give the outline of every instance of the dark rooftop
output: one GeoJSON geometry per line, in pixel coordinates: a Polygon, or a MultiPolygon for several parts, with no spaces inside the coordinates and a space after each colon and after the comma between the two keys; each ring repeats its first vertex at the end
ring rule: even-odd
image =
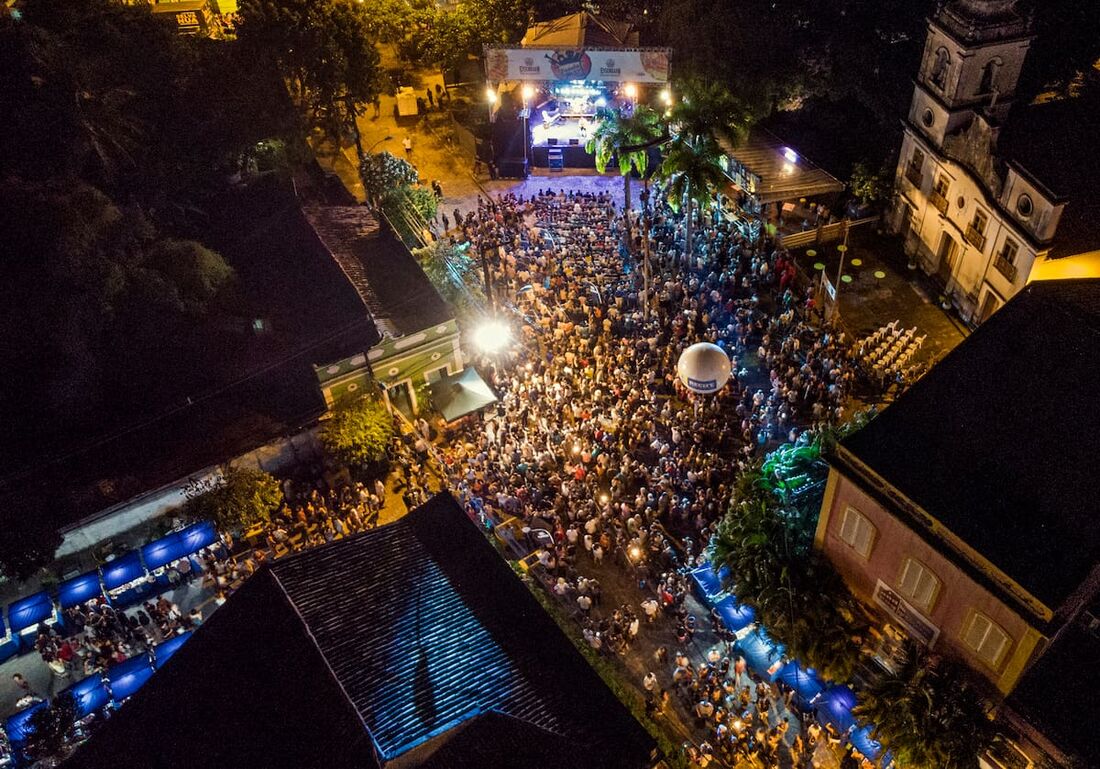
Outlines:
{"type": "Polygon", "coordinates": [[[1069,98],[1041,104],[1021,105],[1011,113],[998,140],[998,147],[1004,157],[1023,169],[1057,197],[1068,201],[1056,231],[1051,256],[1057,258],[1100,249],[1100,197],[1096,193],[1100,177],[1095,164],[1088,161],[1094,148],[1095,138],[1100,132],[1100,96],[1095,92],[1100,86],[1096,86],[1078,98],[1069,98]]]}
{"type": "Polygon", "coordinates": [[[306,216],[370,311],[379,330],[392,337],[411,335],[453,319],[453,313],[407,248],[385,227],[381,227],[368,209],[362,206],[310,206],[305,209],[306,216]]]}
{"type": "Polygon", "coordinates": [[[1095,380],[1100,368],[1100,280],[1033,282],[866,427],[844,440],[841,446],[1051,609],[1056,611],[1100,561],[1100,523],[1092,479],[1095,475],[1095,461],[1087,446],[1100,432],[1100,410],[1097,406],[1095,380]]]}
{"type": "Polygon", "coordinates": [[[1039,660],[1025,675],[1009,698],[1010,707],[1063,751],[1076,754],[1085,767],[1100,767],[1100,730],[1096,726],[1096,709],[1094,704],[1100,687],[1100,637],[1080,623],[1073,623],[1062,632],[1039,660]]]}
{"type": "Polygon", "coordinates": [[[479,767],[643,767],[651,765],[652,740],[615,697],[455,501],[443,493],[393,524],[283,559],[257,574],[195,633],[195,637],[74,757],[75,767],[118,767],[126,756],[158,755],[157,767],[375,766],[452,768],[479,767]],[[285,760],[314,752],[309,759],[285,760]]]}

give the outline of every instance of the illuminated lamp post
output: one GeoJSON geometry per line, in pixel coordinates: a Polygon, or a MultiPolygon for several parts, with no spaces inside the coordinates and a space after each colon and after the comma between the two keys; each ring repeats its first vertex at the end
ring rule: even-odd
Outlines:
{"type": "Polygon", "coordinates": [[[521,91],[523,100],[522,120],[523,136],[524,160],[524,174],[526,179],[528,159],[528,131],[529,109],[529,102],[535,93],[534,87],[529,84],[524,84],[521,91]]]}

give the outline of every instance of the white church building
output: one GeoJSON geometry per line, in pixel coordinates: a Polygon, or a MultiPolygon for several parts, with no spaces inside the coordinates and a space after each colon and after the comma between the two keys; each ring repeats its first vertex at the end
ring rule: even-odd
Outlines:
{"type": "Polygon", "coordinates": [[[1015,0],[949,0],[929,21],[927,38],[904,133],[896,176],[896,196],[889,223],[892,230],[904,236],[909,259],[939,283],[944,296],[970,324],[980,324],[1032,279],[1100,275],[1100,220],[1090,153],[1077,156],[1074,146],[1097,134],[1096,116],[1072,99],[1043,104],[1016,104],[1017,84],[1032,40],[1031,19],[1020,11],[1015,0]]]}

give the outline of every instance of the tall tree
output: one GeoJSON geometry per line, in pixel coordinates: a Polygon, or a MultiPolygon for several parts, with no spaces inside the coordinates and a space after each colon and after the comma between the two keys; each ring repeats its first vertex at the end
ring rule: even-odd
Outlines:
{"type": "Polygon", "coordinates": [[[756,116],[750,107],[741,99],[733,95],[725,86],[713,81],[695,79],[686,81],[682,95],[672,110],[671,120],[677,133],[688,141],[694,143],[716,137],[726,140],[732,147],[737,147],[745,140],[756,116]]]}
{"type": "Polygon", "coordinates": [[[854,714],[875,725],[874,736],[892,751],[898,764],[915,769],[978,769],[978,758],[992,743],[995,732],[981,697],[971,681],[973,674],[956,662],[945,659],[934,660],[922,649],[909,647],[905,660],[894,672],[885,674],[866,687],[854,714]]]}
{"type": "Polygon", "coordinates": [[[689,264],[693,254],[694,207],[705,208],[713,202],[716,192],[727,182],[719,162],[721,154],[715,139],[708,137],[698,139],[691,144],[683,137],[678,137],[670,143],[660,170],[661,177],[666,183],[666,195],[668,203],[675,211],[679,211],[682,205],[686,206],[685,217],[685,262],[689,264]]]}
{"type": "Polygon", "coordinates": [[[220,530],[233,532],[238,534],[254,525],[269,523],[272,514],[283,501],[282,490],[277,480],[271,475],[263,471],[246,468],[227,468],[219,482],[215,487],[188,501],[186,511],[190,516],[214,521],[220,530]]]}
{"type": "Polygon", "coordinates": [[[313,121],[335,137],[345,132],[351,132],[361,159],[363,154],[356,122],[366,105],[377,96],[381,88],[380,59],[370,17],[362,6],[342,0],[244,0],[240,6],[241,20],[238,33],[243,44],[277,64],[291,88],[300,106],[308,111],[313,121]]]}
{"type": "Polygon", "coordinates": [[[629,214],[631,207],[631,177],[635,171],[644,177],[648,170],[649,150],[665,133],[659,113],[645,105],[639,105],[628,115],[619,110],[603,108],[597,111],[597,125],[585,146],[586,153],[593,154],[598,172],[604,173],[609,163],[614,159],[624,180],[624,218],[629,232],[629,214]]]}

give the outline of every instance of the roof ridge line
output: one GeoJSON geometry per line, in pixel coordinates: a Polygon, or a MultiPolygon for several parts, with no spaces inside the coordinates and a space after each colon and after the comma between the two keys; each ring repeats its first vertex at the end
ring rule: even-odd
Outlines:
{"type": "Polygon", "coordinates": [[[342,682],[336,674],[318,642],[310,627],[273,569],[269,563],[267,571],[286,603],[297,618],[333,681],[339,689],[348,705],[355,714],[370,742],[379,768],[385,766],[386,760],[365,720],[344,686],[342,682]]]}

